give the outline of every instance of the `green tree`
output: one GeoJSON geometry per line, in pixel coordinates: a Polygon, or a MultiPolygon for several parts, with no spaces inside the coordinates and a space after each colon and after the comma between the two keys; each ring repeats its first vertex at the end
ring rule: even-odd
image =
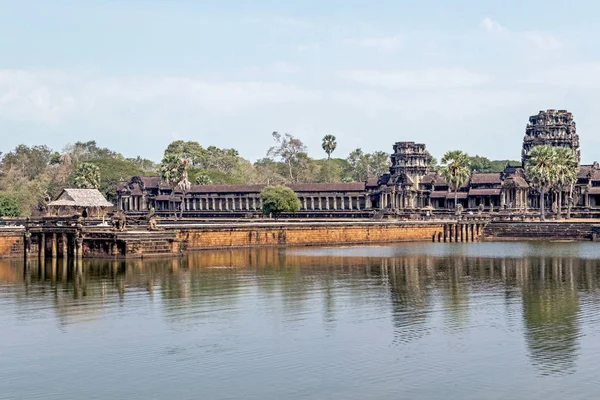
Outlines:
{"type": "Polygon", "coordinates": [[[44,145],[36,146],[31,146],[31,147],[21,144],[10,152],[5,154],[2,159],[1,168],[3,172],[10,170],[17,171],[24,179],[32,180],[43,173],[50,163],[53,153],[51,149],[44,145]]]}
{"type": "Polygon", "coordinates": [[[21,215],[20,205],[18,199],[11,195],[6,193],[0,193],[0,217],[16,217],[21,215]]]}
{"type": "Polygon", "coordinates": [[[306,146],[298,139],[287,133],[281,134],[277,132],[273,132],[272,135],[276,143],[276,145],[270,148],[267,153],[267,157],[272,158],[279,158],[282,162],[286,164],[290,181],[294,183],[298,181],[297,176],[298,172],[303,167],[302,162],[306,157],[306,146]]]}
{"type": "Polygon", "coordinates": [[[349,168],[349,174],[353,179],[355,181],[365,181],[370,178],[374,178],[379,177],[389,171],[390,163],[388,154],[382,151],[377,151],[373,153],[364,153],[359,147],[349,154],[347,160],[349,168]]]}
{"type": "Polygon", "coordinates": [[[539,193],[540,199],[540,218],[543,222],[545,219],[545,196],[547,192],[553,185],[554,174],[555,174],[554,164],[556,160],[556,154],[553,147],[545,145],[540,145],[532,148],[529,153],[529,157],[525,164],[525,170],[530,180],[539,193]]]}
{"type": "Polygon", "coordinates": [[[272,215],[276,216],[283,212],[295,212],[299,211],[301,204],[295,192],[291,189],[287,187],[278,185],[279,186],[270,186],[263,189],[260,194],[263,205],[262,209],[264,215],[272,215]]]}
{"type": "Polygon", "coordinates": [[[577,181],[578,163],[577,157],[575,153],[572,149],[563,147],[554,147],[555,161],[553,165],[553,181],[558,194],[557,204],[558,208],[558,217],[560,220],[562,213],[562,193],[567,189],[568,191],[567,218],[570,218],[571,207],[573,202],[573,193],[574,185],[577,181]]]}
{"type": "Polygon", "coordinates": [[[213,182],[209,175],[207,173],[203,172],[202,172],[198,174],[195,179],[195,183],[198,185],[211,185],[213,182]]]}
{"type": "Polygon", "coordinates": [[[329,158],[330,160],[332,154],[335,150],[337,146],[336,137],[333,135],[329,134],[325,136],[324,136],[322,140],[322,147],[325,152],[326,152],[328,160],[329,158]]]}
{"type": "Polygon", "coordinates": [[[458,191],[469,179],[471,172],[469,166],[469,155],[459,150],[447,151],[442,158],[441,163],[443,164],[441,170],[442,176],[446,181],[451,189],[455,190],[455,196],[454,207],[458,207],[458,191]]]}
{"type": "Polygon", "coordinates": [[[97,189],[100,185],[100,170],[98,166],[91,163],[85,162],[78,165],[76,172],[75,170],[74,180],[75,186],[79,188],[84,188],[88,189],[93,188],[97,189]]]}
{"type": "MultiPolygon", "coordinates": [[[[167,154],[163,159],[161,163],[161,179],[169,185],[173,187],[173,196],[176,189],[182,192],[180,212],[180,219],[183,215],[185,197],[191,186],[188,176],[188,166],[190,162],[187,158],[179,158],[173,154],[167,154]]],[[[175,217],[178,216],[175,209],[175,217]]]]}

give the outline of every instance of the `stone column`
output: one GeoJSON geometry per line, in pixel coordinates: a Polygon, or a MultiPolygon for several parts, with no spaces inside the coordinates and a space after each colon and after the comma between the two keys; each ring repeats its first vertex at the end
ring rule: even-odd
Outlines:
{"type": "Polygon", "coordinates": [[[326,201],[325,202],[326,210],[329,210],[330,208],[329,196],[326,196],[325,199],[326,201]]]}
{"type": "Polygon", "coordinates": [[[52,234],[51,245],[51,254],[52,258],[56,258],[57,256],[57,249],[58,251],[57,244],[57,234],[55,233],[52,234]]]}
{"type": "Polygon", "coordinates": [[[62,256],[66,258],[68,255],[68,242],[66,233],[63,233],[61,238],[62,240],[61,246],[62,248],[62,256]]]}
{"type": "Polygon", "coordinates": [[[45,233],[41,233],[39,237],[39,245],[38,243],[39,257],[41,259],[45,259],[46,242],[45,237],[45,233]]]}
{"type": "Polygon", "coordinates": [[[303,207],[302,208],[303,210],[307,210],[307,204],[306,197],[302,197],[302,203],[303,207]]]}
{"type": "Polygon", "coordinates": [[[361,196],[357,196],[356,199],[356,207],[359,212],[361,209],[361,196]]]}
{"type": "Polygon", "coordinates": [[[353,210],[353,206],[352,201],[353,203],[353,198],[352,196],[348,196],[349,202],[349,210],[353,210]]]}

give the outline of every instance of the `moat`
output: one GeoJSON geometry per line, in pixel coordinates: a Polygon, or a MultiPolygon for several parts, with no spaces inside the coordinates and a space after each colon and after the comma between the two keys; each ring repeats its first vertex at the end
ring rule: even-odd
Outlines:
{"type": "Polygon", "coordinates": [[[600,355],[600,250],[595,243],[526,243],[416,243],[363,247],[264,248],[192,253],[183,258],[139,260],[83,260],[82,268],[71,268],[60,259],[45,263],[42,269],[37,261],[0,261],[0,324],[2,328],[0,397],[60,399],[98,398],[315,399],[385,399],[389,398],[436,399],[526,398],[530,399],[593,398],[598,393],[597,360],[600,355]]]}

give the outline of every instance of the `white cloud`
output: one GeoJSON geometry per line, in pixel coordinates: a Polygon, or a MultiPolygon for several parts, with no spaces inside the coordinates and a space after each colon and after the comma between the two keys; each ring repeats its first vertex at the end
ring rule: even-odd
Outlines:
{"type": "Polygon", "coordinates": [[[485,30],[488,32],[496,34],[504,34],[508,33],[508,29],[500,24],[500,23],[488,17],[486,17],[481,21],[480,26],[485,30]]]}
{"type": "Polygon", "coordinates": [[[400,35],[389,37],[374,37],[358,39],[347,39],[342,42],[346,45],[356,47],[371,48],[375,49],[385,54],[391,54],[396,52],[400,50],[404,47],[404,38],[400,35]]]}
{"type": "Polygon", "coordinates": [[[344,79],[367,85],[391,88],[450,88],[479,86],[488,82],[488,77],[480,73],[460,68],[430,68],[428,69],[400,70],[382,70],[360,69],[341,71],[340,76],[344,79]]]}
{"type": "Polygon", "coordinates": [[[563,42],[555,36],[551,34],[546,32],[536,31],[529,31],[524,33],[525,38],[535,45],[538,49],[542,50],[547,51],[557,50],[563,47],[563,42]]]}

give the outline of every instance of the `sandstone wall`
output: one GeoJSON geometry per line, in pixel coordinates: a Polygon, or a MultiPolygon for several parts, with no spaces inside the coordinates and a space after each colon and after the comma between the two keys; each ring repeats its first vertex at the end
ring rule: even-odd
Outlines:
{"type": "Polygon", "coordinates": [[[592,231],[597,224],[586,222],[575,222],[564,221],[560,222],[492,222],[487,224],[483,232],[483,240],[563,240],[586,241],[592,240],[592,231]]]}
{"type": "Polygon", "coordinates": [[[24,253],[23,232],[0,232],[0,258],[8,258],[23,257],[24,253]]]}
{"type": "Polygon", "coordinates": [[[186,244],[187,250],[240,247],[263,246],[347,244],[417,241],[431,241],[434,234],[443,232],[443,224],[395,224],[325,225],[304,224],[300,226],[284,226],[280,227],[266,226],[196,228],[182,229],[179,233],[179,239],[186,244]]]}

